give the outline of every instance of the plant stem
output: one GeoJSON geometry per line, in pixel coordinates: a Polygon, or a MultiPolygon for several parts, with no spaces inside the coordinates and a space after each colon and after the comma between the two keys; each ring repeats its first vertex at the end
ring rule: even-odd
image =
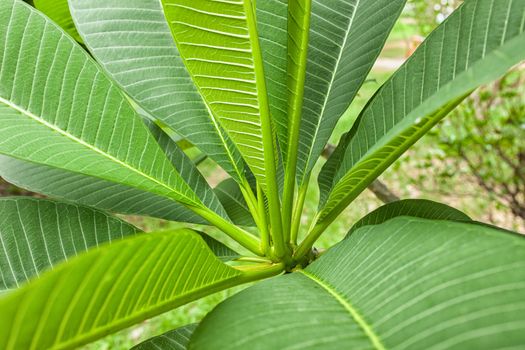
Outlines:
{"type": "MultiPolygon", "coordinates": [[[[309,232],[306,237],[301,243],[298,247],[293,256],[295,260],[299,260],[311,251],[313,245],[326,229],[331,222],[332,221],[322,221],[321,223],[317,223],[309,232]]],[[[315,217],[314,223],[317,221],[315,217]]]]}
{"type": "Polygon", "coordinates": [[[253,53],[256,81],[258,91],[264,160],[266,175],[266,192],[268,200],[271,231],[275,248],[275,254],[280,258],[286,255],[287,251],[283,236],[279,196],[278,191],[276,169],[277,160],[275,152],[275,137],[271,123],[268,99],[262,55],[260,47],[256,24],[254,7],[251,0],[244,0],[244,8],[246,15],[249,28],[249,35],[253,53]]]}
{"type": "Polygon", "coordinates": [[[297,240],[299,228],[301,221],[302,213],[304,208],[305,198],[306,198],[309,181],[307,178],[304,183],[300,186],[298,194],[297,202],[296,202],[292,216],[291,236],[290,239],[291,242],[296,245],[297,244],[297,240]]]}
{"type": "Polygon", "coordinates": [[[240,228],[229,222],[214,212],[207,208],[197,207],[191,207],[191,209],[212,224],[224,232],[233,239],[256,255],[260,256],[264,256],[264,253],[261,248],[261,241],[248,232],[240,228]]]}
{"type": "MultiPolygon", "coordinates": [[[[293,234],[290,231],[293,221],[293,217],[292,213],[293,207],[296,178],[297,157],[300,131],[300,125],[306,73],[307,51],[309,36],[311,0],[304,0],[301,5],[304,15],[299,19],[300,23],[297,23],[298,19],[293,17],[289,8],[288,15],[288,27],[296,25],[301,29],[301,35],[298,43],[288,37],[288,47],[296,47],[298,58],[296,64],[294,64],[294,59],[288,60],[288,88],[291,92],[288,104],[288,112],[290,123],[288,130],[288,147],[286,157],[286,167],[284,183],[282,215],[283,219],[283,226],[286,242],[290,242],[290,238],[293,234]]],[[[289,33],[296,31],[297,28],[288,28],[289,33]]]]}
{"type": "Polygon", "coordinates": [[[243,256],[234,260],[234,261],[239,262],[243,262],[262,263],[270,264],[274,263],[272,261],[265,258],[259,257],[247,257],[243,256]]]}
{"type": "Polygon", "coordinates": [[[235,266],[234,268],[242,272],[244,276],[240,276],[243,283],[254,281],[266,278],[272,277],[281,273],[284,271],[285,267],[284,263],[280,263],[270,264],[260,264],[249,266],[235,266]]]}
{"type": "MultiPolygon", "coordinates": [[[[269,250],[269,234],[268,227],[266,219],[266,213],[261,211],[259,202],[255,196],[249,184],[246,179],[243,179],[243,183],[239,185],[239,187],[247,204],[251,214],[253,218],[260,233],[261,241],[261,250],[266,254],[269,250]]],[[[259,192],[257,196],[260,196],[259,192]]]]}
{"type": "Polygon", "coordinates": [[[260,231],[263,249],[264,253],[268,253],[270,245],[270,233],[268,229],[267,215],[265,207],[264,198],[264,194],[260,185],[257,185],[258,209],[259,216],[261,221],[261,226],[260,231]]]}

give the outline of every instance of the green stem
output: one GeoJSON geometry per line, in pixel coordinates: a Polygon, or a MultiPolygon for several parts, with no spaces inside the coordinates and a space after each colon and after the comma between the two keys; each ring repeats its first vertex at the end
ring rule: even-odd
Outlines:
{"type": "Polygon", "coordinates": [[[288,43],[288,47],[296,47],[298,56],[299,56],[294,65],[294,60],[288,60],[288,74],[293,77],[288,79],[288,87],[291,92],[288,107],[288,112],[290,123],[288,131],[288,147],[286,157],[286,167],[284,183],[282,216],[283,218],[283,227],[285,234],[285,241],[289,243],[291,235],[290,230],[293,218],[292,214],[295,188],[298,147],[299,143],[300,125],[306,73],[310,20],[311,0],[304,0],[301,5],[304,15],[299,19],[300,23],[295,23],[299,20],[293,17],[290,11],[294,9],[289,8],[288,17],[288,26],[296,24],[302,29],[301,36],[298,43],[289,37],[288,43]]]}
{"type": "Polygon", "coordinates": [[[277,182],[276,167],[277,161],[275,151],[275,141],[274,134],[271,123],[269,106],[264,72],[262,55],[260,47],[255,18],[255,11],[251,0],[244,0],[244,9],[246,14],[249,31],[250,42],[252,47],[257,87],[259,94],[259,102],[264,160],[266,175],[266,192],[268,200],[271,231],[272,236],[275,247],[275,252],[278,257],[284,257],[287,253],[287,251],[282,231],[282,223],[277,182]]]}
{"type": "Polygon", "coordinates": [[[260,240],[248,232],[234,225],[223,218],[214,212],[207,208],[195,207],[189,207],[196,213],[221,230],[244,247],[249,250],[253,253],[259,256],[264,256],[264,253],[261,248],[261,244],[260,240]]]}
{"type": "MultiPolygon", "coordinates": [[[[301,243],[297,249],[294,254],[294,259],[298,260],[307,255],[312,249],[313,245],[326,229],[329,224],[330,223],[326,224],[323,220],[323,222],[316,224],[309,232],[306,237],[301,243]]],[[[316,222],[315,218],[313,222],[316,222]]]]}
{"type": "Polygon", "coordinates": [[[297,202],[296,202],[292,216],[291,238],[290,239],[291,242],[296,245],[297,243],[298,234],[303,210],[309,182],[309,179],[306,179],[304,183],[300,186],[298,194],[297,202]]]}
{"type": "Polygon", "coordinates": [[[241,277],[242,283],[250,282],[267,278],[275,276],[283,272],[285,268],[284,263],[280,263],[270,264],[259,264],[252,266],[235,266],[234,268],[242,272],[243,274],[241,277]]]}
{"type": "MultiPolygon", "coordinates": [[[[239,185],[242,194],[247,204],[251,214],[255,222],[260,234],[261,240],[261,250],[266,254],[269,250],[269,234],[268,227],[266,219],[266,213],[260,211],[259,202],[255,196],[248,182],[243,178],[243,183],[239,185]]],[[[257,195],[260,196],[260,194],[257,195]]]]}
{"type": "Polygon", "coordinates": [[[233,260],[236,262],[242,262],[261,263],[271,264],[273,263],[272,261],[265,258],[259,257],[247,257],[243,256],[233,260]]]}
{"type": "Polygon", "coordinates": [[[267,215],[265,207],[263,191],[259,185],[257,185],[258,207],[259,217],[261,221],[261,226],[260,231],[263,249],[264,253],[268,253],[270,245],[270,233],[268,229],[267,215]]]}

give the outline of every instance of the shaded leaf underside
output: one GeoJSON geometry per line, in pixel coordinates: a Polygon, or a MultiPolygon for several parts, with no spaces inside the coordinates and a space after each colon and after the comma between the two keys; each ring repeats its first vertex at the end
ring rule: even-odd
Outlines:
{"type": "Polygon", "coordinates": [[[149,350],[153,349],[166,350],[186,350],[191,336],[193,332],[196,328],[197,324],[189,324],[191,325],[184,326],[147,340],[133,347],[131,350],[149,350]]]}
{"type": "Polygon", "coordinates": [[[203,224],[207,222],[182,205],[168,198],[127,186],[93,177],[47,166],[28,162],[0,155],[0,176],[7,181],[20,187],[58,199],[66,200],[116,213],[132,215],[149,216],[173,221],[203,224]]]}
{"type": "Polygon", "coordinates": [[[467,215],[460,211],[445,204],[423,199],[406,199],[389,203],[382,206],[371,212],[355,223],[347,234],[349,235],[353,233],[353,232],[363,226],[374,225],[380,224],[395,217],[402,216],[407,216],[416,217],[433,220],[443,220],[466,221],[472,220],[467,215]]]}
{"type": "Polygon", "coordinates": [[[18,287],[21,283],[38,276],[44,271],[50,269],[58,263],[89,249],[97,247],[101,244],[135,234],[139,231],[131,225],[117,218],[96,210],[75,205],[60,203],[48,200],[20,197],[0,198],[0,210],[2,214],[0,218],[0,290],[18,287]]]}

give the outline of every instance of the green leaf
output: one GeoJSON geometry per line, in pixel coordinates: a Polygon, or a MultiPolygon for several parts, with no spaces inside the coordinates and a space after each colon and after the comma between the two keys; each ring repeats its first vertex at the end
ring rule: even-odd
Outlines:
{"type": "Polygon", "coordinates": [[[238,184],[231,179],[226,179],[214,188],[216,194],[233,223],[240,226],[255,226],[255,223],[238,184]]]}
{"type": "Polygon", "coordinates": [[[408,216],[434,220],[470,221],[471,219],[464,213],[454,208],[444,204],[424,199],[408,199],[392,202],[384,205],[366,215],[354,224],[348,233],[347,237],[362,226],[381,224],[386,221],[399,216],[408,216]]]}
{"type": "Polygon", "coordinates": [[[75,25],[71,16],[67,0],[33,0],[33,4],[38,10],[42,12],[62,28],[78,42],[82,43],[82,40],[76,29],[75,25]]]}
{"type": "Polygon", "coordinates": [[[300,126],[297,174],[300,183],[306,181],[310,172],[320,156],[334,129],[337,122],[349,106],[366,78],[381,50],[395,22],[403,9],[406,0],[379,0],[373,1],[351,0],[313,0],[311,7],[311,17],[306,74],[302,112],[302,120],[300,126]]]}
{"type": "Polygon", "coordinates": [[[333,174],[324,174],[323,178],[333,178],[331,186],[322,186],[323,191],[332,188],[326,201],[318,222],[326,227],[358,194],[396,159],[469,94],[473,89],[498,77],[525,57],[525,38],[523,20],[525,9],[525,2],[508,0],[468,0],[433,32],[414,54],[383,86],[363,110],[353,129],[338,147],[343,149],[339,154],[343,154],[335,170],[331,167],[333,174]]]}
{"type": "Polygon", "coordinates": [[[181,179],[135,112],[118,90],[100,71],[86,53],[53,23],[23,2],[7,0],[0,6],[0,31],[7,34],[0,39],[0,56],[3,60],[0,82],[0,153],[25,160],[98,177],[148,191],[192,205],[199,205],[199,201],[188,186],[181,179]],[[129,147],[134,144],[141,147],[129,147]]]}
{"type": "Polygon", "coordinates": [[[63,170],[39,164],[32,163],[0,155],[0,176],[9,182],[19,187],[54,198],[65,200],[105,210],[111,212],[130,215],[149,216],[179,222],[184,222],[200,224],[206,224],[206,221],[184,206],[167,198],[124,185],[103,180],[99,178],[63,170]]]}
{"type": "Polygon", "coordinates": [[[231,138],[236,144],[243,157],[260,184],[265,190],[267,181],[275,181],[276,158],[274,152],[274,140],[269,112],[269,106],[263,69],[261,52],[258,40],[254,11],[251,0],[244,0],[240,2],[222,1],[199,2],[188,0],[161,0],[164,11],[182,59],[194,82],[211,112],[220,122],[231,138]]]}
{"type": "Polygon", "coordinates": [[[58,263],[100,244],[135,234],[138,230],[128,223],[97,210],[70,204],[60,203],[48,200],[22,197],[0,198],[0,290],[13,288],[51,268],[58,263]]]}
{"type": "Polygon", "coordinates": [[[500,349],[520,348],[525,341],[525,237],[491,228],[457,222],[433,221],[417,218],[398,217],[383,224],[363,227],[331,249],[306,269],[265,281],[243,291],[222,303],[201,322],[190,341],[190,349],[247,349],[264,343],[264,348],[279,349],[500,349]]]}
{"type": "Polygon", "coordinates": [[[199,235],[187,229],[139,235],[119,241],[79,255],[20,288],[0,297],[0,349],[43,349],[52,348],[71,349],[211,293],[254,280],[277,274],[282,270],[282,266],[262,265],[256,271],[244,272],[225,265],[216,258],[199,235]]]}
{"type": "Polygon", "coordinates": [[[243,167],[240,155],[216,120],[209,112],[186,70],[176,47],[165,19],[160,2],[156,0],[70,0],[72,14],[86,45],[97,60],[111,76],[139,106],[153,117],[161,121],[184,137],[215,161],[232,176],[237,179],[241,176],[243,167]]]}
{"type": "Polygon", "coordinates": [[[153,349],[172,350],[186,350],[191,336],[198,324],[189,324],[191,325],[184,326],[147,340],[133,347],[131,350],[149,350],[153,349]]]}

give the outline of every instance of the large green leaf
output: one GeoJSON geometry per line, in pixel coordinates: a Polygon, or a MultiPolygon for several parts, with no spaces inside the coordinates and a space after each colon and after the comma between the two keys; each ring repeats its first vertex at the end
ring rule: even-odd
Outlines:
{"type": "Polygon", "coordinates": [[[75,25],[71,16],[67,0],[33,0],[33,3],[36,8],[48,16],[52,20],[56,23],[61,27],[78,42],[82,42],[82,40],[76,29],[75,25]]]}
{"type": "Polygon", "coordinates": [[[117,218],[96,210],[75,205],[55,202],[49,200],[20,197],[0,198],[0,290],[18,287],[23,282],[40,274],[58,263],[78,254],[92,247],[137,233],[137,229],[131,225],[117,218]]]}
{"type": "Polygon", "coordinates": [[[62,169],[94,176],[144,190],[194,206],[202,206],[199,200],[173,167],[138,116],[117,88],[100,70],[82,48],[66,35],[55,24],[28,5],[21,1],[5,0],[0,6],[0,32],[5,33],[0,39],[0,56],[2,60],[0,79],[0,152],[13,157],[62,169]]]}
{"type": "Polygon", "coordinates": [[[211,293],[255,279],[267,277],[280,272],[282,268],[265,265],[257,273],[240,271],[222,263],[213,254],[199,235],[189,230],[168,231],[169,232],[138,235],[81,254],[20,288],[0,297],[0,349],[42,349],[53,348],[70,349],[86,343],[211,293]]]}
{"type": "Polygon", "coordinates": [[[170,127],[204,152],[234,177],[238,179],[242,171],[243,165],[239,154],[213,116],[209,112],[186,70],[176,47],[165,19],[160,2],[156,0],[71,0],[72,14],[86,45],[97,60],[111,76],[144,110],[170,127]]]}
{"type": "Polygon", "coordinates": [[[407,0],[378,0],[374,1],[354,0],[312,0],[311,9],[311,17],[305,85],[300,129],[297,174],[300,182],[304,182],[321,154],[337,122],[350,104],[368,75],[406,1],[407,0]]]}
{"type": "Polygon", "coordinates": [[[221,124],[238,147],[246,162],[263,188],[271,181],[275,182],[276,157],[274,147],[275,140],[273,136],[265,78],[255,19],[255,12],[251,1],[245,0],[239,2],[222,1],[162,0],[164,11],[182,59],[196,86],[213,115],[217,117],[221,124]]]}
{"type": "Polygon", "coordinates": [[[186,350],[191,336],[196,328],[197,324],[189,324],[191,325],[184,326],[147,340],[133,347],[131,350],[149,350],[153,349],[172,350],[186,350]]]}
{"type": "Polygon", "coordinates": [[[411,57],[376,94],[362,112],[352,131],[343,140],[336,151],[340,158],[327,168],[323,180],[332,179],[331,183],[322,185],[322,198],[326,203],[318,221],[329,223],[371,182],[408,148],[422,136],[475,88],[496,78],[525,57],[525,36],[524,32],[525,2],[508,0],[468,0],[433,32],[411,57]],[[326,188],[332,188],[331,194],[326,193],[326,188]]]}
{"type": "Polygon", "coordinates": [[[333,248],[304,270],[269,280],[243,291],[222,303],[203,320],[190,340],[190,349],[429,349],[519,349],[525,341],[525,237],[492,228],[464,223],[398,217],[383,224],[363,227],[333,248]]]}
{"type": "Polygon", "coordinates": [[[429,200],[419,199],[405,199],[386,204],[369,213],[355,223],[347,234],[349,235],[358,229],[363,226],[380,224],[393,218],[400,216],[408,216],[434,220],[444,220],[467,221],[471,220],[467,215],[460,211],[447,205],[429,200]]]}
{"type": "Polygon", "coordinates": [[[165,197],[124,185],[103,180],[99,178],[63,170],[39,164],[32,163],[0,155],[0,176],[9,182],[22,188],[54,198],[66,200],[116,213],[132,215],[149,216],[173,221],[203,224],[207,222],[184,206],[165,197]]]}

